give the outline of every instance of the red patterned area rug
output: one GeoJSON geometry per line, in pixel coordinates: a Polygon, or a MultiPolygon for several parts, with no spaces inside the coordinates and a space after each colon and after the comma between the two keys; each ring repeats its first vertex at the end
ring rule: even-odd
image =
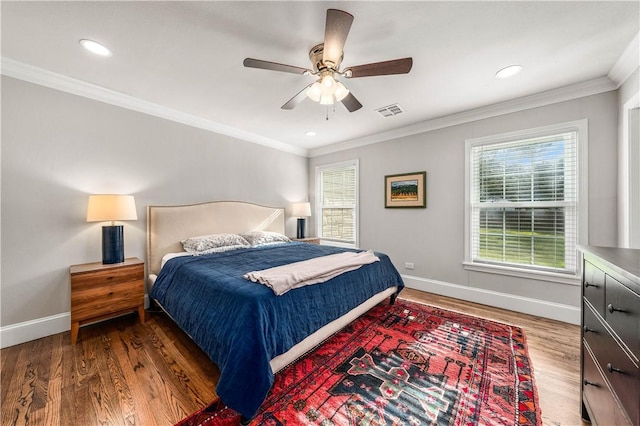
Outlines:
{"type": "MultiPolygon", "coordinates": [[[[524,333],[517,327],[399,299],[395,305],[380,304],[343,329],[314,350],[277,374],[274,385],[251,425],[408,425],[542,425],[540,410],[524,333]]],[[[178,423],[179,426],[234,426],[240,424],[240,416],[218,400],[178,423]]]]}

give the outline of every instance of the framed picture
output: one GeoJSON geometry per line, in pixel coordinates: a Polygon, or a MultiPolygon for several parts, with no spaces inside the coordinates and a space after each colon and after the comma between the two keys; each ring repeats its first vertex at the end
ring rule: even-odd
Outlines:
{"type": "Polygon", "coordinates": [[[385,208],[426,208],[426,171],[385,176],[385,208]]]}

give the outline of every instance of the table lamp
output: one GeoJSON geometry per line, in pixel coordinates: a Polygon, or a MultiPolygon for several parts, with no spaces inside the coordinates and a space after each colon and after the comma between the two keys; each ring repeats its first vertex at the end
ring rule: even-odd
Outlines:
{"type": "Polygon", "coordinates": [[[311,208],[309,202],[304,202],[300,203],[294,203],[292,206],[292,216],[298,217],[297,222],[297,236],[296,238],[300,239],[305,238],[305,218],[311,216],[311,208]]]}
{"type": "Polygon", "coordinates": [[[121,195],[104,194],[100,195],[91,195],[89,198],[87,212],[87,222],[111,221],[111,225],[102,227],[102,264],[111,264],[124,262],[124,248],[123,225],[115,225],[115,221],[132,220],[137,220],[137,216],[134,197],[130,195],[121,195]]]}

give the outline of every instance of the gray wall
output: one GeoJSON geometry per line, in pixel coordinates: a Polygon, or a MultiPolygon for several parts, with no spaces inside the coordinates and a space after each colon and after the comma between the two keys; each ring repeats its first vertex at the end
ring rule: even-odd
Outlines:
{"type": "MultiPolygon", "coordinates": [[[[86,223],[87,196],[92,193],[122,193],[135,195],[138,214],[138,221],[124,222],[125,255],[145,259],[146,205],[191,203],[212,200],[241,200],[265,205],[288,207],[290,203],[307,199],[308,159],[269,148],[183,125],[3,76],[2,81],[2,149],[1,298],[1,325],[5,326],[67,312],[70,308],[70,289],[68,269],[70,265],[101,260],[101,223],[86,223]]],[[[295,219],[287,219],[289,234],[295,234],[295,219]]]]}
{"type": "MultiPolygon", "coordinates": [[[[315,157],[310,160],[310,199],[314,200],[315,186],[315,167],[324,164],[358,158],[360,167],[360,247],[373,248],[388,253],[400,272],[417,278],[425,283],[422,289],[435,291],[448,285],[479,289],[490,295],[494,292],[512,295],[524,300],[528,298],[575,307],[579,306],[580,286],[469,271],[463,268],[464,253],[465,171],[465,140],[588,118],[589,144],[589,243],[596,245],[615,246],[617,241],[617,92],[606,93],[418,134],[380,143],[315,157]],[[427,171],[427,209],[384,209],[384,175],[422,171],[427,171]],[[415,263],[414,271],[404,269],[404,262],[415,263]],[[429,287],[431,282],[444,284],[429,287]]],[[[457,287],[458,294],[464,298],[464,292],[457,287]]]]}

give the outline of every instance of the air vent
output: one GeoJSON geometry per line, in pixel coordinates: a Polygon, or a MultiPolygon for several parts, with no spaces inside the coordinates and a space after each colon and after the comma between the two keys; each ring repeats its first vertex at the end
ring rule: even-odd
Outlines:
{"type": "Polygon", "coordinates": [[[384,117],[389,117],[404,113],[404,111],[402,107],[398,104],[393,104],[375,110],[377,112],[384,117]]]}

